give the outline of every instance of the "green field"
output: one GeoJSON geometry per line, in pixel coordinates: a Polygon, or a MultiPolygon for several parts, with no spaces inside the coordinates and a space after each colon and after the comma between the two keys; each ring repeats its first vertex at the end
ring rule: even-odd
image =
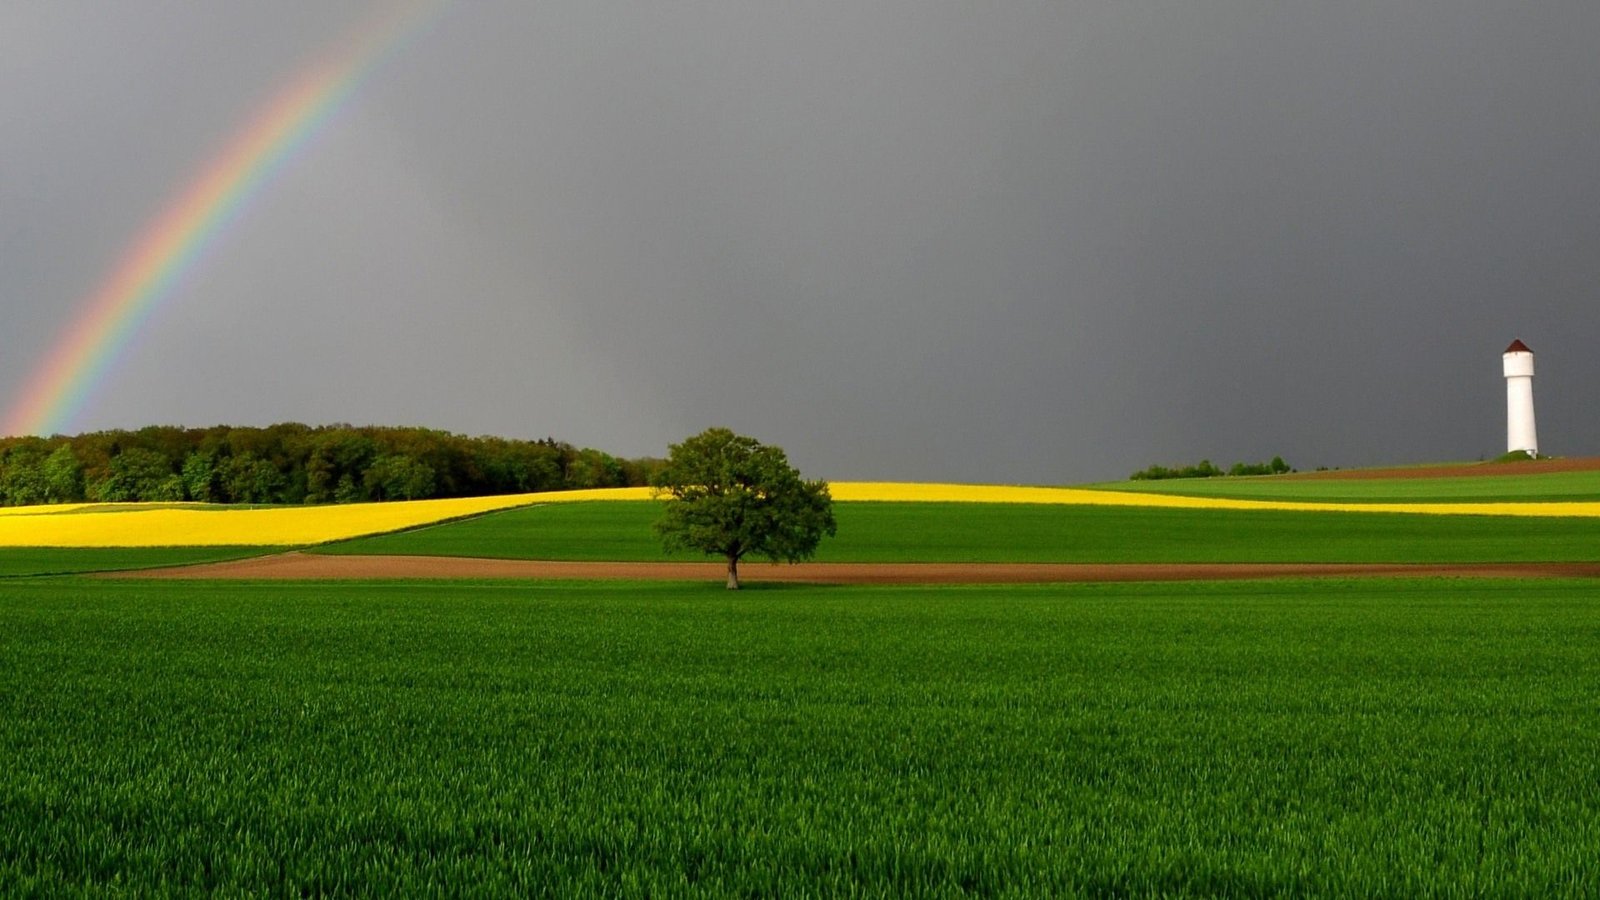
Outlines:
{"type": "Polygon", "coordinates": [[[387,583],[301,584],[95,582],[61,579],[4,584],[0,630],[0,893],[529,894],[1184,895],[1582,896],[1600,856],[1599,606],[1591,583],[1446,580],[916,589],[767,588],[730,595],[716,586],[387,583]]]}
{"type": "Polygon", "coordinates": [[[241,558],[273,552],[275,548],[244,547],[166,548],[11,548],[0,548],[0,578],[7,577],[111,571],[191,564],[241,558]]]}
{"type": "MultiPolygon", "coordinates": [[[[1585,896],[1600,849],[1600,674],[1598,582],[1443,579],[905,588],[761,586],[732,595],[716,585],[493,582],[238,583],[146,582],[15,576],[184,563],[269,551],[227,549],[0,550],[0,648],[0,896],[77,894],[672,895],[1585,896]]],[[[838,503],[839,532],[817,555],[829,561],[1463,562],[1600,560],[1595,520],[975,504],[838,503]]],[[[654,502],[535,506],[320,548],[316,551],[602,560],[661,559],[654,502]]],[[[1260,481],[1264,485],[1362,487],[1368,499],[1496,499],[1483,495],[1382,497],[1383,483],[1260,481]]]]}
{"type": "MultiPolygon", "coordinates": [[[[835,503],[839,535],[822,543],[816,558],[823,561],[1212,562],[1383,562],[1600,561],[1600,523],[1595,520],[1311,512],[1154,509],[1150,508],[944,503],[835,503]]],[[[522,508],[417,530],[323,546],[315,552],[584,560],[653,560],[666,558],[651,528],[660,508],[650,501],[544,505],[522,508]]],[[[749,573],[759,579],[759,565],[749,573]]]]}
{"type": "Polygon", "coordinates": [[[1347,479],[1268,476],[1129,481],[1089,485],[1097,489],[1240,499],[1354,503],[1485,502],[1547,502],[1600,500],[1600,470],[1559,473],[1482,475],[1456,477],[1347,479]]]}

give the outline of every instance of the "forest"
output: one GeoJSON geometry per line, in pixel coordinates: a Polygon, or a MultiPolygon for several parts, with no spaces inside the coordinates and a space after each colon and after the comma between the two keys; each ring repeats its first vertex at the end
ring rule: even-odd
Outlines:
{"type": "Polygon", "coordinates": [[[625,459],[547,438],[533,441],[467,436],[423,428],[282,423],[266,427],[202,427],[151,426],[135,430],[109,430],[69,436],[0,438],[0,506],[77,502],[178,501],[248,504],[318,504],[493,495],[567,489],[645,485],[662,462],[651,458],[625,459]]]}

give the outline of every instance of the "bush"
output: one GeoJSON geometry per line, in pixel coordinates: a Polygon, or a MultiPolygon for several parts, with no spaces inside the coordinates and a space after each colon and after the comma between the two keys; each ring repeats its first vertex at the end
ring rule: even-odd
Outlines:
{"type": "Polygon", "coordinates": [[[1197,464],[1175,468],[1156,465],[1134,472],[1129,477],[1131,481],[1193,478],[1205,478],[1221,476],[1252,476],[1282,474],[1294,471],[1280,456],[1275,456],[1270,462],[1249,464],[1239,462],[1232,465],[1226,472],[1218,468],[1208,460],[1202,460],[1197,464]]]}

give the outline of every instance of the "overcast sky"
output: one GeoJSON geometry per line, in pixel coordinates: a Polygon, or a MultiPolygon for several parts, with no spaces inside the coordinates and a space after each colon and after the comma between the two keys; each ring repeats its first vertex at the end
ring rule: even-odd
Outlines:
{"type": "MultiPolygon", "coordinates": [[[[1504,451],[1502,350],[1518,336],[1536,351],[1540,447],[1557,455],[1600,455],[1600,52],[1600,3],[1428,0],[1322,3],[1100,0],[1082,2],[478,0],[449,7],[411,46],[387,60],[245,211],[142,328],[70,431],[161,424],[373,423],[568,441],[628,456],[664,454],[668,443],[717,424],[781,445],[808,475],[830,478],[1065,483],[1120,477],[1146,464],[1284,458],[1302,468],[1477,459],[1504,451]]],[[[132,239],[287,81],[382,8],[366,0],[249,4],[186,0],[16,0],[0,5],[0,403],[7,407],[132,239]]]]}

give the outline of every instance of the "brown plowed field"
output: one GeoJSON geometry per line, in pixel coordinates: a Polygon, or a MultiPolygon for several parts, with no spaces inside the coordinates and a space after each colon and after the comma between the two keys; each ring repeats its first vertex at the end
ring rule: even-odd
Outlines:
{"type": "MultiPolygon", "coordinates": [[[[745,582],[794,582],[824,584],[971,584],[1219,580],[1285,577],[1418,576],[1535,577],[1600,577],[1600,563],[1438,564],[1279,564],[1260,563],[1186,564],[926,563],[807,563],[792,565],[745,564],[740,571],[745,582]]],[[[293,552],[238,561],[107,574],[113,578],[342,580],[355,579],[538,579],[723,581],[724,565],[714,562],[571,562],[408,556],[323,556],[293,552]]]]}
{"type": "Polygon", "coordinates": [[[1273,477],[1277,479],[1317,479],[1340,480],[1426,478],[1526,475],[1595,470],[1600,469],[1600,457],[1582,458],[1551,458],[1505,463],[1487,463],[1321,471],[1292,473],[1273,477]]]}

